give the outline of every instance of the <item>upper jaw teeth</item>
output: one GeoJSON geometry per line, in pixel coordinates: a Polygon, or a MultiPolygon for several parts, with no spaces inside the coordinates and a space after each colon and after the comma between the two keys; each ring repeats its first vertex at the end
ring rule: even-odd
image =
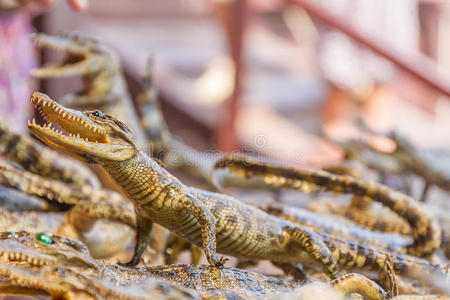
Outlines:
{"type": "MultiPolygon", "coordinates": [[[[53,125],[48,116],[42,109],[47,106],[52,108],[53,112],[56,113],[64,119],[69,121],[73,120],[78,123],[81,123],[85,128],[89,130],[93,133],[106,134],[103,130],[91,125],[80,117],[67,111],[54,102],[47,99],[43,97],[32,97],[32,102],[41,114],[45,121],[50,121],[47,125],[43,126],[50,129],[59,134],[63,134],[63,132],[51,126],[53,125]]],[[[79,133],[75,134],[68,132],[68,136],[73,137],[87,141],[89,141],[89,139],[85,137],[81,137],[79,133]]],[[[33,118],[32,122],[28,121],[29,126],[33,125],[37,125],[34,118],[33,118]]],[[[98,143],[97,140],[93,142],[98,143]]],[[[63,128],[67,131],[69,130],[63,128]]]]}

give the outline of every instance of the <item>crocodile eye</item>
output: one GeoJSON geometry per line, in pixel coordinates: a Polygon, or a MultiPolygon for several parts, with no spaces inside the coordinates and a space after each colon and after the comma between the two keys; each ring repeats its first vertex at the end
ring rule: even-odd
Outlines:
{"type": "Polygon", "coordinates": [[[104,118],[104,115],[101,111],[97,110],[93,112],[92,115],[100,118],[104,118]]]}
{"type": "Polygon", "coordinates": [[[43,242],[45,244],[53,244],[54,242],[52,238],[46,234],[45,233],[41,233],[37,235],[37,240],[43,242]]]}

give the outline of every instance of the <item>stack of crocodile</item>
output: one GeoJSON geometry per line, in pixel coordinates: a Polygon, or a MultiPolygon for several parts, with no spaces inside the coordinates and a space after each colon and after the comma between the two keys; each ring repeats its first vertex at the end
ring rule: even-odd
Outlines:
{"type": "MultiPolygon", "coordinates": [[[[324,299],[341,299],[355,294],[367,299],[431,299],[448,297],[447,262],[440,248],[446,246],[448,220],[428,213],[422,204],[409,196],[376,182],[367,181],[352,168],[341,166],[318,171],[295,169],[264,163],[245,156],[219,156],[203,160],[188,156],[203,156],[171,136],[161,114],[149,71],[144,80],[143,91],[138,99],[141,119],[136,112],[125,85],[117,57],[97,40],[69,34],[58,36],[39,35],[32,37],[38,45],[67,51],[67,58],[63,62],[33,70],[32,75],[42,78],[80,74],[84,79],[87,88],[62,98],[58,103],[41,93],[33,93],[30,101],[44,121],[39,124],[33,119],[28,125],[32,134],[50,147],[73,157],[69,158],[28,137],[16,135],[3,125],[0,129],[1,172],[2,226],[0,237],[0,293],[10,294],[49,295],[55,298],[120,299],[236,299],[258,298],[281,299],[308,299],[322,295],[324,299]],[[289,189],[306,193],[330,192],[353,195],[349,206],[332,203],[307,209],[282,205],[255,207],[226,194],[212,191],[221,188],[213,174],[220,169],[225,169],[238,181],[276,189],[289,189]],[[166,165],[151,156],[156,154],[177,153],[177,162],[204,180],[209,190],[187,186],[166,170],[166,165]],[[271,276],[226,266],[231,263],[216,253],[238,258],[238,266],[253,265],[262,260],[268,260],[285,274],[271,276]],[[181,250],[191,249],[192,265],[174,265],[181,250]],[[134,242],[134,252],[128,263],[116,262],[117,255],[125,255],[134,242]],[[79,161],[100,166],[94,172],[79,161]],[[202,250],[208,265],[199,265],[202,250]],[[168,265],[155,266],[164,255],[168,265]],[[152,153],[144,153],[147,144],[152,153]],[[192,162],[208,161],[202,165],[192,162]],[[377,210],[374,203],[384,207],[377,210]],[[147,265],[136,269],[137,264],[147,265]]],[[[425,182],[448,190],[448,177],[423,164],[425,182]]],[[[388,157],[406,167],[405,160],[388,157]]],[[[417,151],[407,147],[408,154],[414,156],[417,151]]]]}

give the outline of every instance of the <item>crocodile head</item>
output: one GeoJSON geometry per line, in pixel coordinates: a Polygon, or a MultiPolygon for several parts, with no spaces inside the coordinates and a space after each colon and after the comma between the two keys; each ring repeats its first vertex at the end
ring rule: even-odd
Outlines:
{"type": "Polygon", "coordinates": [[[61,62],[34,69],[31,72],[32,76],[39,78],[59,77],[96,74],[115,66],[115,60],[114,55],[95,39],[71,33],[62,34],[55,36],[39,33],[41,34],[34,34],[30,37],[40,48],[49,48],[60,51],[66,51],[66,57],[61,62]]]}
{"type": "Polygon", "coordinates": [[[0,232],[0,261],[11,264],[16,264],[21,266],[40,267],[48,265],[60,266],[59,265],[87,268],[97,268],[99,267],[95,260],[90,257],[88,249],[84,244],[64,237],[42,233],[32,233],[25,231],[19,232],[0,232]]]}
{"type": "Polygon", "coordinates": [[[31,96],[30,101],[40,113],[47,124],[41,126],[37,124],[34,119],[28,122],[28,127],[33,134],[45,143],[83,161],[93,163],[104,161],[121,161],[131,159],[138,151],[138,150],[132,139],[132,132],[125,124],[111,116],[103,114],[100,110],[82,112],[67,108],[57,103],[44,94],[36,92],[31,96]]]}

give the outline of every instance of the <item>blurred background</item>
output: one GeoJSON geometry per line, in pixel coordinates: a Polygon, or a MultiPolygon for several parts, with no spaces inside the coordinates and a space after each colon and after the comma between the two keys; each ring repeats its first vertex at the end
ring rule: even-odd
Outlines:
{"type": "MultiPolygon", "coordinates": [[[[376,0],[266,1],[132,0],[96,0],[90,2],[90,7],[82,13],[72,10],[65,1],[56,2],[44,13],[33,19],[34,31],[53,33],[74,30],[98,37],[119,53],[132,96],[139,92],[138,83],[150,54],[155,57],[154,81],[160,92],[163,112],[171,131],[186,143],[200,150],[213,149],[228,151],[239,149],[264,155],[287,165],[303,167],[320,167],[342,160],[343,152],[332,140],[363,139],[388,151],[390,147],[367,132],[384,132],[394,130],[421,147],[450,148],[450,2],[435,0],[376,0]]],[[[78,89],[83,83],[71,78],[38,82],[40,90],[55,98],[78,89]]],[[[18,128],[22,127],[17,115],[11,114],[11,100],[11,96],[28,101],[28,96],[20,93],[20,82],[0,95],[3,118],[15,120],[18,128]]],[[[58,60],[58,53],[46,52],[39,54],[41,63],[58,60]]],[[[1,42],[3,74],[5,78],[5,43],[1,42]]],[[[28,66],[35,64],[31,58],[28,66]]]]}

